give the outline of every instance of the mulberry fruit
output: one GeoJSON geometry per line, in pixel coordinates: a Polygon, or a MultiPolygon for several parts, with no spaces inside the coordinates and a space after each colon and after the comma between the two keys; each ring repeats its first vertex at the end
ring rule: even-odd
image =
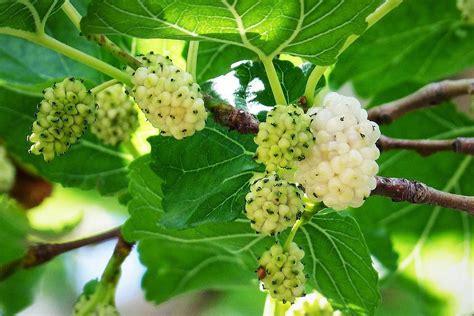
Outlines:
{"type": "Polygon", "coordinates": [[[128,69],[132,74],[132,81],[134,85],[132,92],[136,102],[147,118],[152,125],[160,130],[160,133],[165,136],[172,136],[177,139],[181,139],[190,136],[204,128],[207,115],[199,86],[194,82],[191,74],[182,70],[174,65],[169,58],[151,53],[140,58],[144,65],[135,71],[128,69]]]}
{"type": "Polygon", "coordinates": [[[259,233],[267,235],[274,235],[293,225],[303,210],[304,207],[302,197],[304,193],[294,184],[280,178],[276,173],[273,172],[253,182],[250,187],[250,191],[246,197],[246,215],[251,221],[251,227],[259,233]]]}
{"type": "Polygon", "coordinates": [[[0,193],[8,192],[13,186],[15,179],[16,169],[8,158],[6,154],[6,151],[4,147],[0,146],[0,193]]]}
{"type": "Polygon", "coordinates": [[[301,261],[304,256],[304,251],[299,248],[293,241],[286,250],[279,244],[273,245],[269,250],[265,252],[259,260],[260,269],[264,269],[265,275],[261,280],[265,289],[269,292],[270,296],[281,301],[293,303],[297,297],[303,296],[306,279],[304,272],[304,267],[301,261]]]}
{"type": "Polygon", "coordinates": [[[56,83],[51,87],[44,90],[44,98],[38,106],[38,111],[32,129],[32,133],[28,138],[33,144],[30,149],[31,153],[38,155],[42,154],[45,161],[52,161],[56,155],[64,154],[72,144],[76,143],[79,138],[84,134],[89,124],[94,123],[96,106],[94,102],[94,97],[90,91],[86,89],[81,80],[77,80],[73,78],[66,78],[61,83],[56,83]]]}
{"type": "Polygon", "coordinates": [[[138,126],[138,115],[134,107],[135,105],[131,97],[126,94],[122,84],[116,84],[100,92],[96,96],[96,101],[98,106],[95,123],[92,125],[91,130],[103,143],[114,146],[129,139],[138,126]]]}
{"type": "Polygon", "coordinates": [[[360,207],[376,185],[375,175],[378,171],[376,160],[379,156],[379,151],[375,143],[381,135],[377,124],[368,120],[366,112],[355,98],[342,96],[336,93],[329,93],[325,98],[322,107],[312,108],[307,112],[312,118],[311,129],[316,138],[315,143],[312,147],[306,160],[300,162],[296,175],[297,182],[303,185],[308,197],[336,210],[340,210],[350,207],[360,207]]]}
{"type": "Polygon", "coordinates": [[[119,316],[119,313],[115,306],[109,303],[105,304],[100,304],[100,302],[91,309],[90,306],[91,296],[81,295],[78,301],[74,306],[72,315],[74,316],[78,315],[97,316],[119,316]]]}
{"type": "Polygon", "coordinates": [[[334,311],[332,307],[329,303],[327,299],[317,292],[312,292],[314,293],[309,294],[302,298],[298,298],[292,306],[288,310],[285,315],[288,316],[340,316],[342,315],[340,311],[334,311]]]}
{"type": "Polygon", "coordinates": [[[278,105],[268,112],[266,122],[260,124],[258,133],[255,138],[255,142],[258,146],[257,151],[257,161],[266,164],[266,171],[276,171],[280,168],[287,169],[292,169],[295,165],[296,161],[304,160],[308,151],[314,140],[310,130],[310,117],[304,113],[302,109],[294,105],[282,106],[284,105],[278,105]]]}

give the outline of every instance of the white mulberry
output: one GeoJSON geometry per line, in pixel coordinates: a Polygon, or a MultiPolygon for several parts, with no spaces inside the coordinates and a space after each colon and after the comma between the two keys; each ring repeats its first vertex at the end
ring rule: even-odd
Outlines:
{"type": "Polygon", "coordinates": [[[190,136],[204,128],[207,115],[199,86],[194,82],[191,74],[182,70],[174,65],[170,59],[156,54],[151,53],[140,58],[144,65],[135,71],[128,69],[132,74],[132,80],[134,87],[132,91],[136,102],[152,125],[160,130],[161,134],[165,136],[172,136],[177,139],[181,139],[190,136]]]}
{"type": "Polygon", "coordinates": [[[0,146],[0,193],[6,192],[10,191],[10,190],[13,186],[15,179],[16,170],[14,166],[8,158],[6,154],[6,149],[2,146],[0,146]]]}
{"type": "Polygon", "coordinates": [[[114,146],[124,141],[130,139],[131,135],[136,129],[138,125],[138,115],[135,109],[135,104],[130,96],[126,93],[122,84],[116,84],[100,92],[96,96],[96,101],[98,105],[95,123],[92,125],[91,130],[103,143],[114,146]]]}
{"type": "Polygon", "coordinates": [[[268,112],[266,121],[260,124],[258,133],[254,140],[258,146],[257,151],[257,161],[266,164],[266,171],[277,171],[279,168],[290,169],[294,167],[296,161],[304,160],[307,153],[314,140],[310,130],[310,117],[304,113],[302,109],[294,105],[282,106],[284,105],[278,105],[268,112]]]}
{"type": "Polygon", "coordinates": [[[313,292],[301,298],[298,298],[292,306],[288,310],[285,315],[288,316],[338,316],[342,315],[340,311],[334,311],[327,299],[317,292],[313,292]]]}
{"type": "Polygon", "coordinates": [[[457,0],[457,8],[461,11],[463,19],[470,25],[474,24],[474,1],[472,0],[457,0]]]}
{"type": "Polygon", "coordinates": [[[246,215],[251,221],[251,226],[256,232],[268,235],[274,235],[293,225],[302,212],[304,208],[302,197],[304,193],[294,184],[280,178],[276,173],[272,172],[259,179],[255,180],[250,187],[250,191],[246,196],[246,215]]]}
{"type": "Polygon", "coordinates": [[[66,78],[62,82],[56,83],[51,87],[43,91],[44,98],[38,106],[38,111],[36,115],[36,120],[33,124],[32,133],[28,138],[30,142],[35,143],[30,147],[30,152],[37,155],[42,154],[45,161],[51,161],[57,155],[61,155],[84,134],[89,124],[94,123],[96,106],[94,102],[94,97],[90,91],[85,87],[81,80],[77,80],[73,78],[66,78]]]}
{"type": "Polygon", "coordinates": [[[90,304],[91,296],[81,295],[77,302],[74,306],[72,315],[74,316],[78,315],[97,316],[119,316],[120,314],[115,306],[109,303],[103,303],[99,302],[93,307],[91,311],[89,305],[90,304]]]}
{"type": "Polygon", "coordinates": [[[265,288],[273,298],[286,302],[294,302],[295,298],[300,297],[304,294],[304,287],[306,282],[306,278],[304,272],[304,265],[300,262],[304,256],[304,251],[299,248],[293,241],[286,250],[279,244],[273,245],[269,250],[265,252],[259,260],[260,268],[264,273],[263,278],[260,278],[265,288]]]}
{"type": "Polygon", "coordinates": [[[322,107],[311,108],[308,112],[312,118],[311,130],[317,139],[306,160],[300,162],[296,175],[297,182],[303,185],[308,197],[336,210],[340,210],[350,207],[360,207],[376,185],[375,175],[378,171],[376,160],[379,156],[379,151],[375,143],[381,135],[377,124],[368,120],[366,111],[355,98],[342,96],[336,93],[329,93],[325,98],[322,107]]]}

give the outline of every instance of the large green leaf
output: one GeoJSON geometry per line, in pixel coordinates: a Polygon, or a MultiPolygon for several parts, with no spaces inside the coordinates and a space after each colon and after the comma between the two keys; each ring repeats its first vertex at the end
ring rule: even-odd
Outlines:
{"type": "Polygon", "coordinates": [[[27,141],[26,137],[30,133],[32,124],[35,118],[36,105],[39,99],[18,94],[8,90],[0,89],[0,138],[5,141],[8,151],[18,157],[22,162],[33,165],[39,172],[43,176],[51,181],[58,182],[66,186],[72,186],[84,189],[96,189],[104,194],[123,193],[127,188],[128,183],[127,174],[127,165],[132,160],[131,156],[122,152],[117,148],[104,145],[89,133],[76,144],[63,156],[57,157],[50,163],[45,163],[42,157],[28,154],[28,150],[31,144],[27,141]]]}
{"type": "MultiPolygon", "coordinates": [[[[131,167],[131,192],[133,199],[129,205],[131,216],[123,230],[125,237],[129,240],[139,240],[139,252],[147,270],[142,283],[148,299],[160,303],[182,293],[204,289],[227,289],[252,285],[258,290],[255,272],[258,258],[267,247],[274,243],[274,238],[257,235],[250,227],[248,220],[240,219],[232,222],[209,224],[186,230],[170,230],[159,226],[159,220],[163,213],[160,208],[161,192],[154,184],[162,181],[150,170],[146,156],[133,163],[131,167]]],[[[357,311],[372,311],[378,302],[377,285],[377,276],[372,267],[366,244],[357,223],[351,217],[332,212],[318,215],[297,234],[295,241],[307,252],[304,261],[306,272],[310,275],[309,284],[330,298],[333,304],[341,309],[357,311]]],[[[281,242],[289,235],[285,231],[280,237],[281,242]]]]}
{"type": "Polygon", "coordinates": [[[0,265],[1,265],[22,257],[26,252],[27,246],[28,246],[26,238],[29,228],[28,221],[24,212],[5,196],[0,195],[0,250],[1,248],[0,257],[0,265]]]}
{"type": "Polygon", "coordinates": [[[461,20],[461,14],[456,7],[456,0],[429,0],[423,1],[407,0],[367,32],[352,46],[342,54],[331,76],[332,84],[339,86],[348,81],[352,82],[358,93],[362,96],[373,96],[384,90],[406,82],[412,82],[420,85],[449,76],[474,65],[474,25],[464,25],[461,20]]]}
{"type": "MultiPolygon", "coordinates": [[[[42,90],[50,85],[54,82],[60,81],[66,77],[78,77],[85,80],[87,85],[91,87],[107,80],[106,76],[99,72],[78,62],[53,51],[31,43],[25,40],[6,35],[0,35],[0,85],[16,90],[20,92],[35,95],[40,95],[42,90]]],[[[79,35],[79,31],[74,26],[68,19],[64,13],[60,11],[49,18],[46,30],[48,34],[65,43],[71,46],[107,62],[117,65],[116,61],[111,55],[107,53],[98,45],[89,41],[84,37],[79,35]]],[[[74,1],[82,7],[81,1],[74,1]]]]}
{"type": "Polygon", "coordinates": [[[23,31],[34,32],[38,30],[42,30],[49,16],[60,8],[64,1],[65,0],[2,0],[0,3],[0,33],[5,29],[18,29],[23,31]]]}
{"type": "Polygon", "coordinates": [[[255,58],[257,57],[253,52],[246,50],[242,50],[233,45],[214,42],[203,41],[199,43],[197,66],[196,77],[197,75],[197,82],[200,83],[219,76],[229,72],[232,64],[239,61],[255,58]]]}
{"type": "Polygon", "coordinates": [[[144,38],[165,38],[214,41],[247,48],[260,55],[273,57],[282,52],[300,56],[314,63],[327,65],[334,63],[337,54],[349,35],[362,33],[366,27],[365,19],[381,1],[376,0],[344,1],[333,0],[319,1],[315,0],[299,1],[269,0],[257,1],[234,1],[192,0],[178,1],[170,0],[157,2],[153,1],[124,0],[120,1],[93,1],[86,17],[81,24],[84,33],[124,34],[144,38]]]}
{"type": "MultiPolygon", "coordinates": [[[[258,257],[273,243],[272,238],[255,235],[247,220],[237,220],[230,223],[210,224],[182,231],[172,231],[158,228],[143,235],[153,238],[140,241],[139,249],[142,261],[147,268],[143,283],[148,299],[159,303],[181,293],[203,289],[227,289],[254,284],[257,292],[255,271],[258,257]]],[[[379,300],[377,288],[377,275],[371,265],[371,261],[362,235],[354,219],[333,212],[328,214],[315,216],[313,220],[305,226],[295,240],[307,253],[303,261],[310,278],[310,283],[330,299],[332,304],[338,309],[359,312],[373,312],[379,300]]]]}
{"type": "Polygon", "coordinates": [[[170,228],[186,228],[206,223],[228,221],[235,219],[243,210],[245,202],[244,198],[248,190],[248,181],[252,176],[254,172],[263,169],[253,159],[256,146],[253,141],[253,135],[242,135],[219,126],[208,121],[207,127],[192,137],[179,140],[169,137],[153,137],[149,139],[152,149],[151,155],[153,160],[151,167],[164,182],[163,187],[164,198],[162,202],[165,213],[161,223],[170,228]]]}
{"type": "MultiPolygon", "coordinates": [[[[29,230],[29,224],[24,211],[19,209],[13,202],[4,196],[0,195],[0,266],[21,258],[26,253],[28,245],[27,237],[29,230]]],[[[0,315],[13,315],[27,306],[32,303],[34,290],[34,286],[37,282],[41,274],[39,269],[28,271],[21,271],[10,277],[6,280],[0,282],[0,315]]]]}
{"type": "Polygon", "coordinates": [[[153,231],[163,214],[162,205],[162,199],[163,195],[161,187],[163,181],[150,169],[151,155],[145,155],[131,163],[129,167],[129,193],[132,198],[128,203],[128,208],[130,215],[122,230],[124,235],[127,240],[132,241],[138,240],[141,236],[141,232],[146,231],[153,231]]]}

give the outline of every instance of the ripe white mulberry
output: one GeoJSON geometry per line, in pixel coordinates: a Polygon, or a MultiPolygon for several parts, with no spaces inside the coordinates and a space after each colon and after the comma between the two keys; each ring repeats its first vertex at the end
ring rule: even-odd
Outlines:
{"type": "Polygon", "coordinates": [[[204,128],[207,115],[199,86],[194,82],[191,74],[182,70],[174,65],[170,59],[157,54],[151,53],[140,58],[144,65],[134,71],[129,69],[132,74],[132,80],[134,87],[132,91],[136,102],[152,125],[160,130],[161,134],[165,136],[172,136],[177,139],[181,139],[190,136],[204,128]]]}
{"type": "Polygon", "coordinates": [[[136,129],[138,125],[138,115],[134,107],[135,105],[132,98],[126,93],[122,84],[116,84],[100,92],[96,96],[96,101],[98,105],[95,123],[92,125],[91,130],[103,143],[114,146],[126,140],[130,139],[131,135],[136,129]]]}
{"type": "Polygon", "coordinates": [[[107,303],[102,303],[100,302],[90,310],[89,303],[90,305],[91,296],[81,295],[79,299],[73,308],[73,316],[85,315],[90,316],[118,316],[120,315],[118,311],[114,305],[107,303]]]}
{"type": "Polygon", "coordinates": [[[42,154],[45,161],[51,161],[57,155],[61,155],[84,134],[89,124],[94,123],[96,106],[94,102],[94,97],[81,81],[74,78],[66,78],[62,82],[56,83],[51,87],[43,91],[44,98],[38,106],[38,111],[36,115],[36,120],[33,124],[32,133],[28,138],[30,142],[35,143],[30,147],[30,152],[37,155],[42,154]]]}
{"type": "Polygon", "coordinates": [[[304,256],[304,251],[299,248],[293,241],[286,250],[279,244],[273,245],[269,250],[265,252],[259,260],[260,268],[264,273],[263,278],[260,278],[265,288],[273,298],[286,302],[294,302],[295,298],[303,296],[306,279],[304,272],[304,265],[300,262],[304,256]]]}
{"type": "Polygon", "coordinates": [[[256,232],[268,235],[274,235],[293,225],[304,209],[303,200],[302,202],[303,191],[294,184],[280,178],[276,173],[272,172],[259,179],[255,180],[250,187],[250,191],[246,196],[246,205],[245,207],[246,215],[251,221],[251,226],[256,232]]]}
{"type": "Polygon", "coordinates": [[[14,166],[8,158],[6,154],[6,149],[2,146],[0,146],[0,193],[8,192],[13,186],[15,179],[16,170],[14,166]]]}
{"type": "Polygon", "coordinates": [[[277,171],[279,168],[290,169],[294,167],[296,161],[304,160],[308,151],[314,140],[309,127],[311,122],[310,117],[304,113],[302,109],[294,105],[282,106],[284,105],[278,105],[268,112],[266,122],[259,124],[259,132],[255,138],[255,142],[258,146],[257,151],[257,161],[266,164],[266,171],[277,171]]]}
{"type": "Polygon", "coordinates": [[[303,185],[308,197],[336,210],[340,210],[350,207],[360,207],[376,185],[375,175],[378,171],[376,160],[379,156],[379,151],[375,143],[381,135],[377,124],[367,119],[367,113],[355,98],[343,96],[336,93],[329,93],[325,98],[322,107],[311,108],[307,113],[312,117],[311,130],[317,139],[306,160],[300,162],[296,175],[297,182],[303,185]]]}
{"type": "Polygon", "coordinates": [[[338,316],[342,315],[340,311],[334,311],[327,299],[317,292],[313,292],[301,298],[298,298],[292,306],[288,310],[285,315],[288,316],[338,316]]]}

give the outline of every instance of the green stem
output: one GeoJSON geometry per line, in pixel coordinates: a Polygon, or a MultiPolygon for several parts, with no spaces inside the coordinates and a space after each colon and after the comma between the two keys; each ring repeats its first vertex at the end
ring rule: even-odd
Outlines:
{"type": "MultiPolygon", "coordinates": [[[[366,19],[367,25],[367,30],[383,18],[387,14],[394,9],[404,1],[402,0],[386,0],[383,4],[378,7],[375,11],[368,15],[366,19]]],[[[316,66],[313,70],[308,79],[305,90],[305,96],[309,104],[313,105],[314,99],[314,93],[317,84],[329,66],[316,66]]],[[[355,41],[361,36],[359,35],[350,35],[346,40],[343,46],[338,53],[337,58],[355,41]]]]}
{"type": "Polygon", "coordinates": [[[315,93],[316,87],[319,81],[328,68],[328,66],[315,66],[315,67],[311,73],[306,84],[304,96],[306,97],[308,106],[310,107],[314,105],[315,93]]]}
{"type": "MultiPolygon", "coordinates": [[[[86,38],[97,43],[108,51],[119,60],[125,63],[131,67],[135,69],[141,66],[141,62],[128,53],[118,46],[104,35],[100,34],[95,34],[93,35],[87,35],[86,38]]],[[[67,0],[62,7],[63,10],[67,16],[79,31],[81,30],[80,26],[80,22],[82,18],[80,14],[72,4],[67,0]]],[[[135,41],[135,39],[132,40],[135,41]]]]}
{"type": "Polygon", "coordinates": [[[111,79],[111,80],[104,82],[101,84],[91,89],[91,92],[94,94],[96,94],[118,83],[119,82],[115,79],[111,79]]]}
{"type": "Polygon", "coordinates": [[[261,55],[260,58],[263,64],[274,96],[276,104],[281,105],[288,105],[281,85],[275,68],[271,57],[261,55]]]}
{"type": "Polygon", "coordinates": [[[135,159],[141,156],[142,155],[135,146],[132,142],[133,141],[129,140],[123,143],[124,146],[127,150],[135,159]]]}
{"type": "Polygon", "coordinates": [[[301,225],[303,224],[303,219],[298,219],[292,227],[290,232],[284,244],[283,248],[286,250],[288,250],[289,245],[290,245],[294,238],[301,225]]]}
{"type": "Polygon", "coordinates": [[[322,203],[317,203],[312,206],[311,210],[305,210],[302,215],[300,219],[298,219],[292,227],[290,232],[284,244],[283,248],[284,248],[286,251],[293,240],[300,227],[310,221],[313,215],[322,210],[326,208],[326,206],[322,203]]]}
{"type": "Polygon", "coordinates": [[[70,2],[71,1],[67,0],[63,3],[62,8],[62,9],[66,15],[71,21],[78,30],[80,30],[80,22],[82,18],[82,17],[78,11],[76,9],[70,2]]]}
{"type": "Polygon", "coordinates": [[[197,81],[196,73],[197,67],[197,62],[199,45],[199,41],[190,41],[188,50],[186,68],[187,72],[191,73],[195,82],[197,81]]]}

